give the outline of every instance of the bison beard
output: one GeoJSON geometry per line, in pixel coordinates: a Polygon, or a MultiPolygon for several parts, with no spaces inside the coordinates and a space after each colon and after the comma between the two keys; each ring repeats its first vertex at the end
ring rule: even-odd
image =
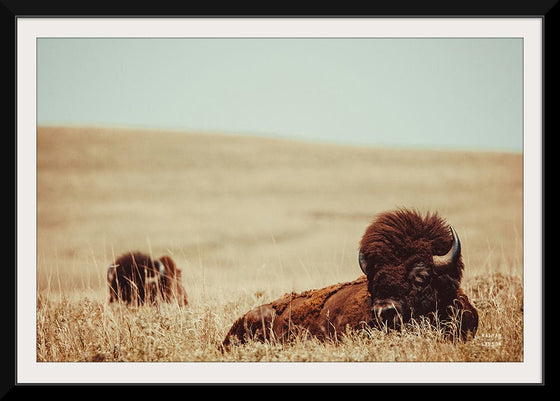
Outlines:
{"type": "Polygon", "coordinates": [[[257,307],[235,321],[223,341],[224,346],[252,339],[262,341],[286,341],[298,336],[310,335],[322,339],[339,340],[347,330],[368,327],[399,329],[413,319],[428,318],[432,324],[440,324],[448,334],[457,334],[463,340],[475,334],[478,324],[478,314],[460,287],[463,268],[459,238],[451,226],[436,214],[421,215],[416,211],[401,209],[379,215],[366,230],[360,243],[359,264],[365,274],[356,280],[298,294],[290,293],[270,303],[257,307]]]}
{"type": "Polygon", "coordinates": [[[176,302],[181,306],[186,306],[188,302],[187,294],[181,282],[181,271],[176,265],[172,258],[168,256],[164,256],[157,260],[152,259],[149,255],[139,252],[130,252],[119,256],[107,270],[107,279],[109,287],[109,302],[122,301],[128,304],[140,305],[146,303],[154,304],[162,300],[168,302],[176,302]]]}

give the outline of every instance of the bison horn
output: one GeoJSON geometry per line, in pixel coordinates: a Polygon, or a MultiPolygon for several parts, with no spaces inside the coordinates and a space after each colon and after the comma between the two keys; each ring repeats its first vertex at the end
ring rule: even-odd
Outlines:
{"type": "Polygon", "coordinates": [[[160,278],[163,278],[161,277],[165,276],[166,272],[164,263],[159,260],[156,262],[158,266],[159,271],[158,273],[160,278]]]}
{"type": "Polygon", "coordinates": [[[450,230],[452,234],[453,240],[450,250],[444,255],[433,255],[433,262],[435,269],[442,269],[451,266],[457,259],[460,255],[461,251],[461,246],[460,241],[455,231],[451,225],[450,230]]]}
{"type": "Polygon", "coordinates": [[[107,277],[108,281],[112,281],[117,267],[120,266],[117,264],[111,264],[108,269],[107,272],[107,277]]]}
{"type": "Polygon", "coordinates": [[[364,274],[366,274],[366,268],[367,266],[365,258],[362,252],[360,250],[359,255],[359,263],[360,267],[364,274]]]}

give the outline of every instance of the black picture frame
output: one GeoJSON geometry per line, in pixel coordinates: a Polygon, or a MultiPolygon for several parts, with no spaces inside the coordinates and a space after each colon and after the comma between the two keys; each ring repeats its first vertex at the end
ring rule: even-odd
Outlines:
{"type": "MultiPolygon", "coordinates": [[[[522,2],[518,1],[472,1],[467,3],[438,1],[417,2],[413,1],[373,4],[354,8],[348,6],[346,11],[336,10],[327,5],[321,7],[321,11],[287,12],[279,10],[275,13],[258,12],[252,7],[244,9],[236,4],[225,10],[217,11],[211,6],[161,2],[147,4],[141,3],[132,5],[113,2],[97,2],[93,3],[64,1],[52,2],[2,0],[1,25],[3,29],[4,52],[10,55],[8,76],[13,80],[10,89],[4,92],[4,96],[11,97],[7,103],[14,107],[6,113],[12,123],[14,135],[10,137],[15,162],[17,146],[16,106],[17,90],[15,77],[17,69],[16,52],[16,24],[18,18],[31,16],[44,18],[63,17],[67,18],[87,16],[141,17],[164,16],[183,16],[203,18],[208,16],[228,18],[242,16],[255,18],[278,17],[346,17],[350,16],[369,17],[435,17],[442,18],[465,17],[537,17],[543,19],[543,85],[544,125],[542,141],[543,149],[543,238],[545,238],[545,162],[550,160],[547,154],[551,148],[546,146],[546,132],[554,132],[555,125],[551,118],[553,101],[552,97],[555,93],[557,64],[553,56],[557,44],[553,38],[558,24],[558,10],[557,1],[522,2]]],[[[8,324],[4,325],[6,337],[3,343],[1,359],[4,366],[0,389],[0,398],[17,399],[31,390],[53,391],[55,386],[66,384],[62,382],[46,386],[17,383],[16,376],[16,303],[15,284],[17,267],[16,242],[14,248],[14,264],[5,270],[3,284],[5,288],[1,293],[3,304],[8,312],[8,324]]],[[[519,386],[543,387],[549,384],[545,362],[545,354],[543,351],[543,383],[518,383],[519,386]]],[[[77,386],[80,392],[103,395],[101,386],[77,386]]],[[[551,294],[545,288],[552,280],[545,280],[545,245],[543,241],[543,303],[545,294],[551,294]]],[[[14,182],[14,211],[17,209],[17,182],[14,182]]],[[[17,233],[17,214],[14,213],[14,233],[17,233]]],[[[543,323],[543,344],[545,349],[545,323],[543,323]]],[[[141,393],[148,390],[139,385],[141,393]]],[[[76,389],[74,384],[69,390],[76,389]]]]}

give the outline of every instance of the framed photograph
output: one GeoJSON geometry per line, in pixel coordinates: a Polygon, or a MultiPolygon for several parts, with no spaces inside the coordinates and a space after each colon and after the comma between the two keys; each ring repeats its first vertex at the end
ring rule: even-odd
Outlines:
{"type": "Polygon", "coordinates": [[[17,226],[15,384],[428,384],[543,384],[543,78],[544,14],[504,16],[265,16],[245,17],[131,16],[16,16],[16,118],[17,226]]]}

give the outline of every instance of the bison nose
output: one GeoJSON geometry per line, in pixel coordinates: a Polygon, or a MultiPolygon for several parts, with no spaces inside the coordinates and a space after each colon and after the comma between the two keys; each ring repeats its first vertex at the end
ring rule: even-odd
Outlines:
{"type": "Polygon", "coordinates": [[[393,303],[384,302],[380,304],[375,305],[372,309],[374,319],[378,325],[385,325],[389,328],[394,329],[398,329],[401,325],[401,315],[398,306],[393,303]]]}
{"type": "Polygon", "coordinates": [[[390,306],[378,307],[374,308],[373,312],[378,319],[382,321],[386,321],[391,322],[397,317],[398,313],[397,309],[392,305],[388,305],[390,306]]]}

